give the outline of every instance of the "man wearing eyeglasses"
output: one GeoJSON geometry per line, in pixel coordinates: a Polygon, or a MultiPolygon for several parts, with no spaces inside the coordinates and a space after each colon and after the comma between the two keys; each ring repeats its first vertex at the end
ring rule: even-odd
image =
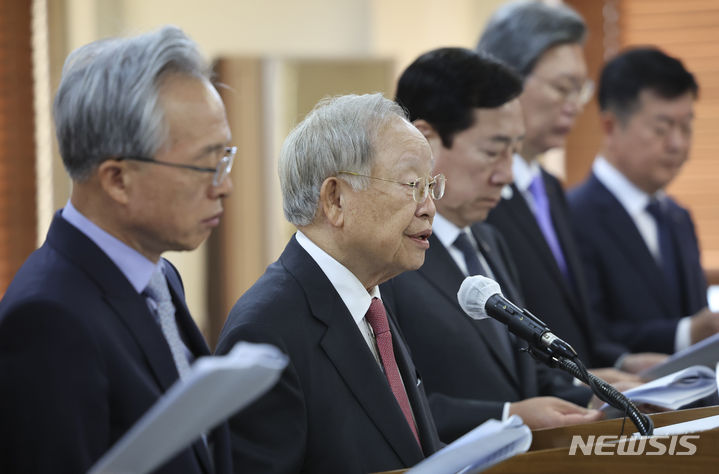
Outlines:
{"type": "Polygon", "coordinates": [[[298,229],[280,257],[234,306],[221,333],[217,351],[224,354],[239,340],[272,343],[288,354],[291,361],[277,385],[262,398],[230,420],[235,464],[248,472],[368,473],[409,467],[436,451],[440,445],[422,385],[400,332],[383,305],[379,284],[404,271],[416,269],[423,263],[435,211],[434,203],[444,192],[444,176],[431,174],[433,166],[432,153],[424,137],[408,122],[400,106],[378,94],[344,96],[320,102],[288,136],[280,153],[279,170],[285,216],[298,229]]]}
{"type": "Polygon", "coordinates": [[[604,140],[601,155],[597,157],[587,180],[569,193],[569,203],[588,277],[592,305],[612,335],[632,349],[672,353],[719,332],[719,314],[707,310],[706,284],[693,222],[688,211],[666,194],[665,189],[678,174],[689,157],[694,117],[694,105],[699,87],[694,77],[680,61],[655,48],[637,48],[623,52],[606,64],[600,76],[599,100],[604,140]]]}
{"type": "Polygon", "coordinates": [[[541,2],[516,1],[504,5],[493,14],[480,38],[477,50],[491,54],[518,72],[524,80],[524,88],[520,97],[526,134],[521,148],[513,158],[513,183],[503,191],[501,200],[486,219],[502,233],[516,262],[520,264],[518,275],[527,308],[547,323],[557,335],[572,344],[581,358],[595,374],[611,383],[622,381],[638,382],[638,378],[627,372],[636,373],[663,360],[666,356],[658,354],[630,354],[627,347],[609,339],[591,313],[582,264],[572,230],[565,195],[559,180],[541,167],[539,159],[547,150],[562,147],[583,106],[591,96],[592,87],[588,81],[582,47],[587,28],[580,15],[564,4],[551,5],[541,2]]]}
{"type": "Polygon", "coordinates": [[[490,319],[475,322],[465,314],[457,299],[457,291],[466,276],[480,274],[498,281],[506,298],[522,305],[521,292],[516,283],[516,266],[498,232],[483,221],[499,200],[501,191],[512,179],[512,154],[520,147],[524,134],[520,104],[517,98],[521,91],[521,79],[505,66],[473,51],[460,48],[442,48],[423,54],[401,74],[396,91],[397,101],[407,110],[411,120],[430,142],[436,162],[434,173],[445,173],[448,182],[445,196],[438,202],[430,244],[423,266],[418,271],[406,272],[382,285],[382,291],[406,338],[424,382],[441,439],[448,443],[490,418],[502,419],[517,413],[533,429],[595,421],[600,417],[599,412],[582,408],[590,401],[591,391],[573,384],[545,367],[538,366],[529,354],[520,352],[525,342],[515,340],[502,325],[490,319]]]}
{"type": "MultiPolygon", "coordinates": [[[[222,101],[209,79],[209,68],[190,39],[177,28],[167,27],[137,37],[99,41],[80,48],[68,56],[53,108],[60,153],[74,185],[69,202],[55,215],[43,246],[30,256],[13,280],[0,305],[0,372],[4,387],[0,392],[0,442],[4,450],[0,463],[1,472],[86,472],[178,379],[186,376],[194,359],[210,352],[188,311],[179,274],[161,255],[167,250],[192,250],[205,240],[222,216],[222,200],[232,189],[229,173],[236,149],[228,146],[230,134],[222,101]]],[[[228,428],[224,422],[167,460],[156,472],[189,473],[231,473],[228,428]]]]}

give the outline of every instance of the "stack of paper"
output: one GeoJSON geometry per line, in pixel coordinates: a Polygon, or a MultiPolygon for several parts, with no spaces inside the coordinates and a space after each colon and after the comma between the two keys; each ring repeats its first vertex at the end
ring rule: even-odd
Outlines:
{"type": "Polygon", "coordinates": [[[466,474],[479,472],[513,456],[527,451],[531,445],[532,435],[530,429],[524,424],[519,416],[513,415],[504,422],[496,420],[489,420],[463,436],[410,469],[406,474],[454,474],[459,472],[466,474]]]}
{"type": "Polygon", "coordinates": [[[88,474],[111,473],[128,473],[139,474],[151,471],[238,410],[250,403],[275,384],[288,361],[287,357],[272,345],[240,342],[225,356],[200,357],[192,366],[190,375],[185,379],[177,382],[152,407],[90,470],[88,474]]]}
{"type": "Polygon", "coordinates": [[[702,365],[713,369],[719,360],[719,333],[718,333],[674,354],[664,362],[645,371],[640,374],[644,379],[650,380],[670,374],[685,368],[697,365],[702,365]]]}
{"type": "MultiPolygon", "coordinates": [[[[675,410],[698,400],[709,396],[718,390],[714,371],[704,366],[693,366],[668,375],[623,392],[626,396],[636,404],[649,404],[660,407],[675,410]]],[[[601,409],[606,410],[610,408],[605,404],[601,409]]]]}

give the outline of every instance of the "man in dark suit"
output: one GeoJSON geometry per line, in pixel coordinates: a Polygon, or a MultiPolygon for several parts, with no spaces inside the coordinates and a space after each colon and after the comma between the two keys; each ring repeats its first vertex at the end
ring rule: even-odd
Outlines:
{"type": "MultiPolygon", "coordinates": [[[[665,356],[654,354],[628,354],[628,348],[609,340],[591,314],[581,261],[572,232],[565,196],[559,181],[543,169],[538,160],[543,153],[552,148],[561,147],[583,105],[589,99],[592,90],[582,52],[582,45],[586,32],[584,20],[567,5],[550,6],[540,2],[513,2],[504,6],[493,15],[479,41],[478,50],[488,52],[520,73],[524,80],[524,89],[519,99],[522,106],[526,134],[521,149],[513,158],[514,183],[503,191],[501,200],[488,216],[488,221],[502,233],[516,262],[521,262],[519,277],[527,308],[548,324],[558,336],[572,344],[583,361],[590,367],[615,367],[630,372],[638,372],[663,360],[665,356]]],[[[594,374],[610,382],[632,379],[630,375],[612,368],[593,369],[594,374]]]]}
{"type": "Polygon", "coordinates": [[[587,180],[569,194],[569,202],[586,271],[591,304],[614,338],[636,351],[647,350],[669,353],[683,348],[719,331],[719,315],[707,310],[706,281],[700,263],[699,250],[692,220],[688,212],[663,191],[676,176],[688,158],[698,86],[692,74],[677,60],[654,48],[637,48],[622,53],[606,64],[600,77],[599,100],[604,143],[587,180]]]}
{"type": "Polygon", "coordinates": [[[418,270],[404,273],[382,285],[382,293],[405,335],[424,382],[441,439],[449,442],[490,418],[500,418],[518,413],[532,429],[597,420],[599,413],[554,397],[560,396],[586,406],[592,393],[586,388],[575,386],[560,373],[536,364],[532,357],[519,349],[526,345],[509,334],[506,327],[490,319],[475,321],[466,315],[457,301],[457,292],[465,276],[479,273],[497,280],[507,298],[521,305],[522,301],[514,263],[502,239],[490,225],[481,222],[498,200],[502,187],[511,181],[511,159],[524,134],[520,105],[516,98],[521,91],[521,79],[506,67],[470,50],[459,48],[441,48],[422,55],[407,68],[400,78],[397,89],[397,100],[408,112],[412,121],[430,143],[435,159],[435,172],[447,175],[448,185],[445,196],[436,203],[437,211],[424,264],[418,270]]]}
{"type": "MultiPolygon", "coordinates": [[[[187,308],[180,278],[174,267],[160,256],[165,250],[190,250],[198,246],[218,223],[223,199],[232,189],[229,173],[235,150],[227,147],[230,134],[222,101],[208,78],[209,69],[192,41],[178,28],[166,27],[155,32],[131,38],[106,40],[82,47],[69,55],[55,100],[54,113],[60,152],[74,186],[68,204],[55,215],[44,245],[30,256],[13,280],[0,304],[0,435],[2,473],[52,472],[83,473],[103,454],[184,374],[194,358],[210,353],[187,308]]],[[[157,472],[178,473],[231,472],[228,429],[225,422],[184,449],[159,468],[157,472]]]]}
{"type": "Polygon", "coordinates": [[[423,263],[435,211],[434,200],[442,197],[444,176],[431,177],[432,153],[424,137],[407,121],[401,107],[378,94],[359,96],[345,96],[321,102],[288,136],[281,151],[279,169],[285,216],[298,229],[280,257],[234,306],[219,338],[218,352],[226,352],[239,340],[270,342],[288,354],[291,362],[277,386],[230,421],[234,462],[251,472],[368,473],[412,466],[440,447],[422,384],[397,326],[387,316],[377,285],[404,271],[418,268],[423,263]]]}

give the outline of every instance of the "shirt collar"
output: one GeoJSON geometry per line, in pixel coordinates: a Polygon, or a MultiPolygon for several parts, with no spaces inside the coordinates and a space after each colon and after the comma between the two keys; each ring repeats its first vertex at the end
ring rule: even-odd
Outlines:
{"type": "Polygon", "coordinates": [[[145,289],[156,269],[161,268],[162,262],[154,263],[126,244],[102,229],[82,214],[68,201],[62,212],[62,217],[90,239],[104,252],[130,282],[135,290],[140,293],[145,289]]]}
{"type": "Polygon", "coordinates": [[[634,216],[644,211],[651,198],[663,199],[664,194],[661,190],[651,196],[638,188],[608,161],[602,156],[597,156],[592,167],[592,171],[597,178],[616,198],[622,205],[630,215],[634,216]]]}
{"type": "Polygon", "coordinates": [[[460,228],[438,213],[436,213],[432,225],[432,232],[444,246],[446,248],[451,248],[461,232],[468,232],[470,227],[460,228]]]}
{"type": "Polygon", "coordinates": [[[523,193],[527,191],[535,177],[541,175],[541,168],[538,162],[534,160],[528,163],[518,154],[513,155],[513,162],[512,167],[514,183],[518,190],[523,193]]]}
{"type": "Polygon", "coordinates": [[[313,242],[299,230],[296,233],[296,239],[299,244],[319,266],[337,292],[357,324],[364,318],[374,297],[381,299],[379,288],[377,285],[368,293],[359,280],[354,274],[313,242]]]}

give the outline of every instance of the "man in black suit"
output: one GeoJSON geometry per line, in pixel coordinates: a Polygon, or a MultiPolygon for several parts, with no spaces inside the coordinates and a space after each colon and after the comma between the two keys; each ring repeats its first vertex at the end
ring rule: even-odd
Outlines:
{"type": "MultiPolygon", "coordinates": [[[[218,223],[224,198],[232,189],[229,173],[236,149],[227,147],[230,135],[222,101],[209,80],[209,68],[190,39],[176,27],[165,27],[155,32],[131,38],[103,40],[78,49],[68,57],[54,105],[54,116],[62,159],[74,185],[68,204],[55,215],[44,245],[30,256],[13,280],[0,304],[0,435],[0,472],[79,473],[88,470],[188,369],[194,358],[210,353],[187,308],[180,278],[174,267],[160,256],[165,250],[190,250],[198,246],[218,223]]],[[[231,473],[228,426],[224,422],[162,465],[158,473],[231,473]]]]}
{"type": "Polygon", "coordinates": [[[218,352],[226,352],[240,339],[274,344],[288,354],[291,362],[276,386],[267,395],[230,420],[234,462],[251,472],[364,473],[410,467],[438,449],[439,442],[423,387],[397,325],[387,316],[377,285],[402,272],[422,265],[435,212],[434,201],[442,196],[444,176],[431,177],[433,155],[425,139],[406,119],[401,107],[378,94],[358,96],[345,96],[321,102],[288,136],[281,151],[279,169],[285,216],[298,229],[280,257],[234,306],[219,338],[218,352]]]}
{"type": "Polygon", "coordinates": [[[706,282],[700,262],[698,243],[690,214],[665,193],[665,188],[677,175],[688,158],[694,114],[693,106],[698,93],[698,86],[693,76],[679,61],[654,48],[637,48],[621,53],[605,65],[600,77],[599,100],[604,143],[587,180],[568,194],[569,201],[585,266],[591,304],[613,336],[633,350],[649,350],[669,353],[683,348],[719,331],[719,315],[707,309],[706,282]]]}
{"type": "MultiPolygon", "coordinates": [[[[488,221],[502,233],[515,260],[521,263],[519,279],[528,309],[546,322],[558,336],[572,344],[583,361],[591,367],[616,367],[628,372],[638,372],[663,360],[666,356],[655,354],[629,354],[628,348],[609,339],[591,313],[582,265],[572,230],[565,196],[559,181],[543,169],[538,160],[542,154],[550,149],[562,146],[584,104],[591,97],[592,87],[583,57],[582,46],[586,32],[584,20],[567,5],[548,5],[541,2],[513,2],[503,6],[492,16],[479,41],[478,50],[488,52],[517,71],[524,78],[524,89],[519,99],[522,106],[526,135],[521,148],[513,159],[514,183],[503,190],[502,199],[488,217],[488,221]]],[[[637,378],[613,368],[603,368],[592,371],[610,383],[637,378]]]]}
{"type": "Polygon", "coordinates": [[[436,203],[437,211],[424,264],[416,271],[406,272],[382,285],[382,291],[407,340],[429,396],[430,404],[442,441],[451,441],[488,419],[517,414],[533,429],[597,420],[599,414],[555,397],[560,396],[586,406],[592,393],[586,388],[576,387],[561,374],[537,364],[530,355],[519,350],[526,344],[511,337],[505,327],[490,319],[478,321],[468,318],[458,303],[457,292],[466,275],[482,274],[498,281],[505,297],[521,305],[522,301],[514,262],[498,232],[482,221],[499,199],[502,187],[511,181],[511,159],[524,134],[520,105],[516,98],[521,91],[521,79],[505,66],[470,50],[459,48],[441,48],[422,55],[407,68],[400,78],[397,89],[397,100],[408,112],[412,121],[430,143],[435,159],[435,172],[447,176],[448,185],[445,196],[436,203]]]}

